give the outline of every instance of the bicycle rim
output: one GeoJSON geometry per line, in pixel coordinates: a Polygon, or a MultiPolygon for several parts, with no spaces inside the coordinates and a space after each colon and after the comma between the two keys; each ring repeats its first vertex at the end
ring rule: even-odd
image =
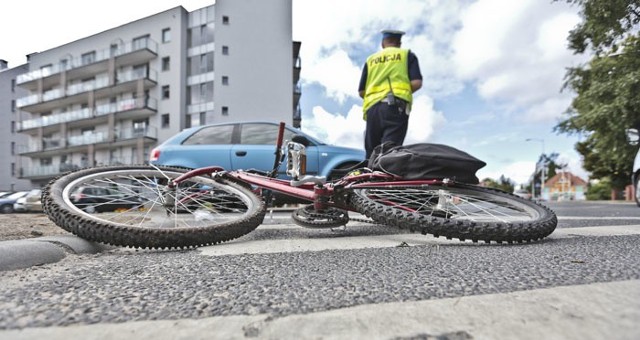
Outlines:
{"type": "Polygon", "coordinates": [[[154,168],[146,166],[126,166],[85,169],[66,175],[51,182],[45,190],[44,199],[45,213],[60,227],[87,239],[115,245],[138,247],[163,248],[197,246],[221,242],[242,236],[259,225],[264,217],[264,203],[245,186],[226,179],[215,179],[209,176],[199,176],[191,178],[172,188],[167,185],[170,180],[184,174],[186,170],[167,168],[154,168]],[[91,195],[100,191],[102,195],[91,195]]]}
{"type": "Polygon", "coordinates": [[[525,200],[505,192],[471,185],[456,184],[452,185],[432,185],[416,186],[394,185],[354,189],[352,203],[357,210],[380,223],[430,234],[463,240],[509,242],[518,242],[536,240],[547,236],[555,229],[557,222],[555,214],[547,208],[532,201],[525,200]]]}

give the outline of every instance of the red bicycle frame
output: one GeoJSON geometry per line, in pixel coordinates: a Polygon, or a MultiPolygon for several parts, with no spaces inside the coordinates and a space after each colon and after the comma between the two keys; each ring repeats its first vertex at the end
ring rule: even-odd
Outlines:
{"type": "Polygon", "coordinates": [[[425,185],[446,184],[446,180],[433,179],[429,180],[404,180],[383,172],[371,172],[355,175],[349,175],[329,184],[319,184],[310,182],[293,185],[292,181],[276,178],[277,170],[281,163],[284,128],[284,123],[280,123],[275,155],[274,169],[267,175],[253,173],[242,171],[226,171],[222,167],[216,166],[194,169],[174,179],[169,186],[173,187],[189,178],[202,175],[212,175],[224,173],[225,176],[230,177],[257,187],[259,190],[266,189],[281,193],[289,196],[313,202],[315,209],[321,210],[329,206],[338,206],[343,209],[354,210],[349,207],[340,205],[333,199],[337,188],[359,188],[401,185],[420,186],[425,185]]]}

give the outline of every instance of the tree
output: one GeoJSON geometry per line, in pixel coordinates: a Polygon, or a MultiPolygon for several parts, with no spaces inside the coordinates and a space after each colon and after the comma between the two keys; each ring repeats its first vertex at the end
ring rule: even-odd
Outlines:
{"type": "Polygon", "coordinates": [[[511,179],[506,177],[502,174],[499,179],[497,181],[493,179],[489,178],[486,178],[481,181],[484,186],[494,188],[508,192],[513,192],[515,187],[515,183],[511,179]]]}
{"type": "Polygon", "coordinates": [[[572,89],[577,94],[564,118],[554,129],[559,132],[571,134],[576,133],[585,135],[585,140],[576,144],[576,149],[583,157],[583,167],[592,174],[591,178],[600,179],[608,178],[614,188],[620,189],[630,182],[633,160],[638,147],[629,145],[626,136],[626,128],[640,128],[640,37],[639,33],[640,13],[640,0],[565,0],[566,2],[579,5],[583,21],[571,31],[568,39],[570,48],[576,53],[593,52],[593,58],[585,65],[567,69],[564,87],[572,89]]]}

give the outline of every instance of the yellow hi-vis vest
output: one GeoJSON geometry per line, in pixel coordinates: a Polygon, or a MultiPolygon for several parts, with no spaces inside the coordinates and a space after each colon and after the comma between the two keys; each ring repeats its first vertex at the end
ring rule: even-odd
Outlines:
{"type": "Polygon", "coordinates": [[[377,103],[386,97],[388,93],[392,91],[394,96],[402,99],[407,102],[407,112],[409,112],[412,101],[412,93],[410,81],[408,73],[408,60],[409,50],[395,47],[388,47],[370,56],[367,60],[367,76],[363,106],[363,120],[367,118],[367,110],[373,105],[377,103]]]}

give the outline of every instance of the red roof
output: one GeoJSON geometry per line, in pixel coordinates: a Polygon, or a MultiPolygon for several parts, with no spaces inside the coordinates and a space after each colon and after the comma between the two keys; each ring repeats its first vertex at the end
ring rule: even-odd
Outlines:
{"type": "Polygon", "coordinates": [[[552,187],[564,177],[572,186],[576,186],[580,185],[585,186],[587,185],[587,182],[581,178],[569,172],[560,172],[545,182],[545,186],[552,187]]]}

